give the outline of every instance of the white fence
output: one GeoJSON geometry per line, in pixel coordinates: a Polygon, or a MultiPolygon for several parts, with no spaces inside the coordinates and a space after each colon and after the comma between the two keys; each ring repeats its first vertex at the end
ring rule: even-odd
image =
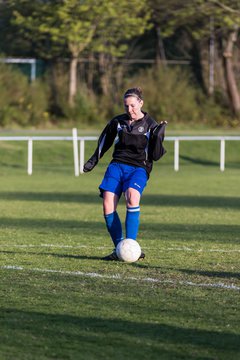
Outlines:
{"type": "MultiPolygon", "coordinates": [[[[85,147],[85,141],[97,141],[98,137],[94,136],[77,136],[77,129],[72,129],[72,136],[4,136],[6,137],[0,136],[0,141],[26,141],[28,144],[28,156],[27,171],[28,175],[32,175],[33,169],[33,141],[72,141],[73,145],[74,172],[76,177],[83,173],[85,147]]],[[[179,172],[179,145],[180,141],[220,141],[220,170],[223,171],[225,170],[225,141],[240,141],[240,136],[167,136],[164,141],[174,141],[174,170],[179,172]]]]}
{"type": "Polygon", "coordinates": [[[174,141],[174,170],[177,171],[179,170],[179,145],[180,141],[220,141],[220,170],[223,171],[225,170],[225,142],[228,141],[238,141],[240,140],[240,136],[179,136],[177,137],[166,137],[165,140],[168,141],[174,141]]]}

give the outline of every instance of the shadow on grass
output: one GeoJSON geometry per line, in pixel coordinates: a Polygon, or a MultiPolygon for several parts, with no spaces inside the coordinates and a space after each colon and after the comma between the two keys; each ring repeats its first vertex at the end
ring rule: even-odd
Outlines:
{"type": "Polygon", "coordinates": [[[29,201],[50,202],[55,202],[78,203],[83,203],[92,204],[101,203],[102,201],[98,195],[97,188],[95,194],[68,193],[56,192],[4,192],[0,192],[0,200],[19,201],[29,201]]]}
{"type": "Polygon", "coordinates": [[[168,359],[196,359],[196,355],[192,351],[194,347],[200,359],[209,359],[205,357],[209,350],[215,358],[230,351],[229,357],[236,355],[239,349],[238,342],[238,335],[227,331],[213,331],[196,328],[190,328],[166,324],[124,320],[117,318],[104,318],[84,316],[73,316],[65,314],[50,314],[32,311],[24,311],[12,309],[6,309],[1,312],[2,347],[7,346],[11,352],[15,350],[27,358],[33,358],[37,353],[39,358],[81,358],[102,359],[106,358],[125,359],[157,359],[161,358],[168,359]]]}
{"type": "Polygon", "coordinates": [[[97,236],[101,230],[105,230],[105,226],[104,222],[81,221],[73,220],[51,219],[42,219],[20,218],[8,218],[0,217],[0,228],[5,227],[21,229],[31,229],[40,230],[37,234],[47,235],[51,232],[57,232],[66,230],[67,233],[76,232],[81,230],[81,236],[84,232],[87,233],[91,232],[92,236],[97,236]]]}
{"type": "Polygon", "coordinates": [[[159,266],[152,266],[148,264],[147,265],[140,263],[132,263],[131,265],[134,267],[144,269],[157,269],[161,271],[161,273],[167,274],[170,271],[186,273],[186,274],[195,276],[199,275],[200,276],[207,277],[212,278],[210,277],[225,279],[231,279],[235,278],[239,280],[240,280],[240,275],[239,273],[219,271],[209,271],[186,269],[171,268],[167,267],[159,266]]]}
{"type": "MultiPolygon", "coordinates": [[[[223,208],[227,208],[240,209],[240,197],[209,196],[179,195],[152,194],[144,194],[142,200],[142,205],[163,206],[190,207],[223,208]]],[[[96,188],[96,193],[90,194],[77,193],[47,192],[0,192],[0,200],[17,201],[29,201],[52,202],[80,203],[93,204],[99,204],[103,201],[98,197],[98,191],[96,188]]]]}
{"type": "Polygon", "coordinates": [[[177,269],[178,271],[192,275],[198,275],[210,277],[230,278],[235,278],[240,280],[240,274],[238,273],[231,272],[217,271],[207,271],[197,270],[181,269],[177,269]]]}
{"type": "Polygon", "coordinates": [[[50,253],[33,253],[36,255],[41,255],[51,256],[59,258],[65,258],[81,260],[101,260],[101,257],[97,256],[79,255],[64,254],[50,253]]]}
{"type": "Polygon", "coordinates": [[[236,244],[240,245],[239,237],[240,229],[240,225],[198,224],[178,224],[149,223],[143,224],[140,228],[140,233],[143,236],[152,240],[160,241],[164,239],[165,240],[169,240],[169,245],[171,245],[172,241],[192,243],[198,243],[199,247],[201,247],[201,244],[205,242],[218,243],[224,243],[225,245],[236,244]]]}
{"type": "Polygon", "coordinates": [[[238,197],[211,196],[193,196],[187,195],[189,196],[183,195],[184,196],[178,195],[158,195],[146,194],[148,195],[143,195],[142,202],[143,205],[161,206],[184,207],[189,207],[212,208],[227,208],[240,209],[240,198],[238,197]]]}
{"type": "MultiPolygon", "coordinates": [[[[220,167],[220,162],[218,161],[214,161],[196,157],[192,157],[184,155],[179,155],[179,158],[192,164],[208,166],[209,167],[220,167]]],[[[232,161],[227,161],[225,165],[227,168],[232,169],[238,169],[240,165],[239,162],[239,161],[234,162],[232,161]]],[[[181,164],[180,165],[181,167],[181,164]]]]}
{"type": "Polygon", "coordinates": [[[77,255],[67,254],[60,254],[49,252],[48,253],[44,252],[35,252],[25,251],[10,250],[12,251],[6,250],[0,250],[0,254],[5,254],[14,255],[19,254],[26,255],[24,254],[30,255],[45,256],[50,257],[52,256],[53,257],[69,259],[84,260],[102,260],[102,258],[98,256],[77,255]]]}
{"type": "MultiPolygon", "coordinates": [[[[185,242],[191,241],[191,243],[198,242],[199,245],[204,242],[214,242],[228,244],[239,243],[240,225],[236,225],[190,224],[167,224],[158,222],[160,223],[152,223],[142,224],[140,227],[139,237],[157,241],[168,240],[172,243],[172,241],[185,242]]],[[[38,234],[47,236],[51,233],[72,234],[81,233],[81,238],[90,234],[94,238],[99,237],[99,234],[104,234],[108,237],[105,226],[104,221],[99,222],[70,220],[52,219],[7,218],[1,216],[0,221],[0,228],[21,229],[28,229],[32,231],[32,237],[34,238],[38,234]],[[35,229],[36,234],[33,233],[35,229]]]]}
{"type": "Polygon", "coordinates": [[[202,159],[200,158],[187,156],[183,155],[179,155],[179,158],[186,161],[190,162],[194,164],[206,165],[207,166],[219,167],[219,162],[210,160],[202,159]]]}
{"type": "Polygon", "coordinates": [[[6,163],[2,161],[0,163],[0,167],[3,167],[15,169],[22,169],[26,168],[25,164],[14,164],[6,163]]]}

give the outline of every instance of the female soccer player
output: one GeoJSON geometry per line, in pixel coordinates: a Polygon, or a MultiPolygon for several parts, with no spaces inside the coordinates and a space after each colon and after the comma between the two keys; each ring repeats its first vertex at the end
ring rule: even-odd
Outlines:
{"type": "MultiPolygon", "coordinates": [[[[103,212],[107,228],[115,247],[111,254],[103,258],[105,260],[118,260],[116,253],[116,246],[123,238],[122,226],[117,211],[117,206],[122,193],[124,193],[126,202],[125,235],[126,238],[137,239],[139,225],[140,209],[140,202],[141,196],[146,185],[153,165],[153,161],[157,161],[164,155],[165,151],[163,144],[165,128],[167,123],[165,120],[159,124],[149,116],[149,114],[142,110],[143,102],[142,92],[140,88],[131,88],[126,91],[124,95],[124,101],[125,113],[115,117],[106,125],[99,138],[97,147],[94,153],[84,165],[84,172],[89,172],[96,166],[99,160],[112,145],[115,142],[112,160],[108,166],[102,182],[99,187],[100,195],[103,199],[103,212]]],[[[139,259],[143,259],[146,255],[142,252],[139,259]]]]}

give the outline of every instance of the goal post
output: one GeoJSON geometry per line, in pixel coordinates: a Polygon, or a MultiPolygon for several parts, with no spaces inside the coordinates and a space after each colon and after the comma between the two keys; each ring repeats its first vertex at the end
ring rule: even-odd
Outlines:
{"type": "Polygon", "coordinates": [[[35,81],[36,77],[36,59],[32,58],[20,59],[22,58],[0,58],[0,62],[2,63],[11,64],[29,64],[30,66],[30,80],[31,82],[35,81]]]}

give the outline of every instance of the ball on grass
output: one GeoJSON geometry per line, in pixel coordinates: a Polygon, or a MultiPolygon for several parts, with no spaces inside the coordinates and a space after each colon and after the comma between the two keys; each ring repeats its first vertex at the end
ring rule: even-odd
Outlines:
{"type": "Polygon", "coordinates": [[[127,238],[128,239],[125,239],[120,242],[119,243],[116,248],[116,253],[119,259],[122,261],[130,263],[135,262],[138,260],[141,254],[141,248],[138,242],[135,240],[127,238]]]}

